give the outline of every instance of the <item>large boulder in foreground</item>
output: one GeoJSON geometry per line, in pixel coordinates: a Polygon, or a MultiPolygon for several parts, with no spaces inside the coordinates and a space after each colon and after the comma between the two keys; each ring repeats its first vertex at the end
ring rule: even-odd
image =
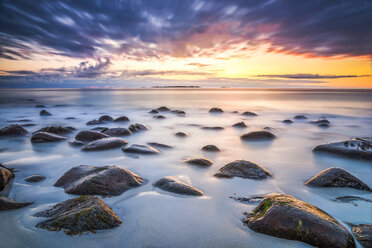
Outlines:
{"type": "Polygon", "coordinates": [[[50,209],[36,213],[34,216],[48,218],[35,226],[41,228],[51,231],[57,231],[64,230],[67,235],[74,235],[81,234],[90,232],[95,233],[97,230],[114,228],[119,226],[122,222],[116,214],[101,200],[97,197],[93,196],[81,196],[76,198],[67,200],[56,205],[50,209]]]}
{"type": "Polygon", "coordinates": [[[127,136],[132,134],[132,133],[129,129],[125,128],[120,128],[121,127],[117,128],[110,128],[102,131],[102,133],[103,133],[110,136],[127,136]]]}
{"type": "Polygon", "coordinates": [[[372,191],[370,187],[353,175],[346,171],[340,168],[334,167],[325,170],[316,175],[312,178],[308,180],[305,184],[310,186],[323,187],[344,187],[353,188],[361,190],[372,191]]]}
{"type": "Polygon", "coordinates": [[[372,225],[364,224],[359,224],[361,225],[356,225],[352,227],[352,231],[355,236],[364,248],[365,247],[372,247],[372,225]]]}
{"type": "Polygon", "coordinates": [[[107,137],[109,138],[104,138],[100,139],[90,142],[83,147],[82,150],[87,151],[91,151],[106,150],[110,149],[119,148],[127,144],[127,141],[124,139],[116,137],[107,137]]]}
{"type": "Polygon", "coordinates": [[[275,139],[276,137],[274,134],[268,131],[254,131],[242,135],[241,138],[242,140],[247,141],[262,141],[275,139]]]}
{"type": "Polygon", "coordinates": [[[189,195],[200,196],[204,194],[202,191],[190,185],[185,183],[174,177],[170,176],[166,176],[161,178],[153,184],[154,186],[166,191],[178,194],[185,195],[189,195]]]}
{"type": "Polygon", "coordinates": [[[61,177],[57,181],[54,186],[64,188],[66,193],[78,195],[93,195],[114,196],[119,195],[133,187],[141,186],[145,183],[145,179],[130,171],[116,166],[107,166],[99,167],[84,165],[79,165],[81,166],[74,167],[69,170],[61,177]]]}
{"type": "Polygon", "coordinates": [[[25,207],[33,203],[31,202],[17,202],[4,196],[0,196],[0,211],[4,211],[9,210],[21,208],[25,207]]]}
{"type": "Polygon", "coordinates": [[[330,215],[318,208],[308,203],[299,200],[292,196],[285,194],[268,194],[264,199],[251,213],[247,214],[247,218],[243,221],[248,227],[257,232],[285,239],[301,241],[317,247],[326,248],[332,247],[349,248],[355,247],[355,243],[353,237],[345,227],[330,215]]]}
{"type": "Polygon", "coordinates": [[[20,125],[16,124],[12,124],[12,125],[4,127],[5,128],[0,129],[0,135],[3,136],[22,136],[27,134],[28,132],[25,128],[20,125]]]}
{"type": "Polygon", "coordinates": [[[244,160],[238,160],[231,162],[222,167],[214,176],[222,178],[230,178],[237,177],[253,179],[257,180],[261,180],[272,177],[272,175],[268,170],[261,166],[252,162],[244,160]]]}
{"type": "Polygon", "coordinates": [[[14,174],[12,170],[7,168],[0,164],[0,192],[4,189],[9,182],[14,178],[14,174]]]}
{"type": "Polygon", "coordinates": [[[31,138],[31,142],[34,143],[52,142],[61,141],[67,139],[64,137],[56,134],[45,132],[37,132],[33,134],[31,138]]]}
{"type": "Polygon", "coordinates": [[[133,144],[129,146],[122,149],[124,152],[128,153],[145,154],[160,154],[161,152],[157,149],[151,146],[147,145],[146,145],[133,144]]]}
{"type": "Polygon", "coordinates": [[[213,163],[213,161],[205,158],[188,158],[190,159],[186,159],[185,162],[191,165],[193,165],[201,167],[208,167],[212,165],[213,163]]]}
{"type": "Polygon", "coordinates": [[[344,157],[353,159],[357,159],[372,160],[372,138],[358,138],[345,141],[332,143],[319,145],[312,149],[315,152],[320,152],[338,155],[344,157]]]}
{"type": "Polygon", "coordinates": [[[106,138],[110,136],[107,135],[99,132],[88,130],[82,130],[84,131],[80,131],[75,137],[76,140],[84,142],[89,142],[97,140],[102,138],[106,138]]]}

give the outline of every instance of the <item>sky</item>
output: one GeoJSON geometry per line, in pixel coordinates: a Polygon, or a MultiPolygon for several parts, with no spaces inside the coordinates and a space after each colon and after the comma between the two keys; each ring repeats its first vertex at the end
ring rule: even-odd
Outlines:
{"type": "Polygon", "coordinates": [[[291,87],[302,88],[372,88],[372,0],[313,0],[309,1],[287,0],[63,0],[0,0],[0,88],[134,88],[175,85],[180,86],[269,88],[291,87]]]}

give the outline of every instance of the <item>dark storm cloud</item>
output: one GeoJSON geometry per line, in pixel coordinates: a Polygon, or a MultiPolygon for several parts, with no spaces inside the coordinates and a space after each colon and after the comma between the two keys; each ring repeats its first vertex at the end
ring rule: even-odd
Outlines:
{"type": "Polygon", "coordinates": [[[257,75],[257,77],[274,78],[296,79],[329,79],[348,78],[367,77],[371,77],[372,75],[328,75],[310,74],[280,74],[276,75],[257,75]]]}
{"type": "MultiPolygon", "coordinates": [[[[45,53],[81,58],[96,58],[107,53],[122,54],[130,58],[139,59],[146,57],[158,58],[164,55],[183,57],[216,45],[212,41],[208,42],[208,34],[221,35],[226,43],[223,49],[229,46],[228,41],[244,42],[253,45],[270,42],[271,46],[269,50],[273,51],[300,54],[311,56],[355,56],[372,54],[372,2],[363,0],[316,0],[308,1],[286,0],[238,0],[234,1],[222,0],[189,1],[167,0],[156,1],[152,0],[114,0],[110,1],[94,0],[49,0],[30,1],[26,0],[3,0],[0,4],[0,57],[10,59],[29,58],[40,51],[35,46],[43,47],[45,53]],[[191,44],[197,49],[189,51],[186,44],[191,44]],[[116,45],[104,42],[105,39],[116,41],[116,45]],[[150,42],[158,46],[147,46],[150,42]]],[[[84,76],[90,76],[87,71],[84,76]]]]}

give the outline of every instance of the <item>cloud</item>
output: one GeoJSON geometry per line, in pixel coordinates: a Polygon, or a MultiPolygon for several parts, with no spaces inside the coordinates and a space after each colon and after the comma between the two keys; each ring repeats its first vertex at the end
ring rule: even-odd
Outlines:
{"type": "Polygon", "coordinates": [[[276,78],[295,79],[329,79],[348,78],[368,77],[372,77],[372,75],[329,75],[309,74],[304,74],[298,73],[300,74],[291,74],[263,75],[257,75],[256,77],[272,78],[276,78]]]}

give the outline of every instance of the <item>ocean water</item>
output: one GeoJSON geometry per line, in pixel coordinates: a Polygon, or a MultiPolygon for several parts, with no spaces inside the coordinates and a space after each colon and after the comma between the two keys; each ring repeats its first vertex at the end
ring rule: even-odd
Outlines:
{"type": "MultiPolygon", "coordinates": [[[[321,208],[341,222],[350,230],[349,224],[372,224],[372,204],[367,202],[343,203],[333,201],[336,197],[350,195],[363,197],[372,200],[372,193],[349,189],[312,188],[305,186],[304,182],[326,168],[337,166],[345,169],[372,187],[372,163],[313,153],[312,148],[319,144],[344,140],[355,137],[372,136],[372,91],[364,90],[248,90],[226,89],[221,90],[203,89],[140,89],[129,90],[0,90],[0,128],[23,119],[28,119],[36,126],[26,127],[30,134],[24,137],[0,137],[0,163],[15,169],[16,173],[9,196],[17,201],[33,201],[33,205],[16,210],[0,212],[0,247],[203,247],[310,247],[305,243],[277,238],[254,232],[242,224],[243,212],[250,212],[255,206],[235,201],[229,196],[249,196],[276,192],[287,193],[321,208]],[[34,227],[42,218],[32,217],[35,213],[74,196],[53,185],[66,170],[82,164],[98,166],[115,165],[131,170],[149,181],[146,185],[128,191],[119,196],[103,198],[123,222],[118,228],[100,231],[96,233],[70,237],[61,232],[52,232],[34,227]],[[41,144],[31,144],[30,137],[32,132],[49,125],[69,125],[81,130],[94,128],[85,124],[88,120],[97,119],[105,113],[115,118],[124,115],[128,116],[132,123],[145,123],[152,129],[125,137],[129,144],[145,144],[150,141],[173,145],[174,149],[164,150],[162,154],[135,157],[126,155],[119,149],[95,152],[83,152],[77,147],[70,146],[68,142],[41,144]],[[272,179],[257,181],[242,178],[220,179],[213,176],[224,164],[238,159],[244,159],[260,164],[274,174],[272,179]],[[180,196],[162,191],[153,187],[151,183],[164,176],[176,176],[205,192],[205,196],[199,197],[180,196]],[[261,130],[267,126],[271,127],[278,138],[270,142],[242,142],[239,135],[251,131],[261,130]],[[163,120],[154,119],[148,111],[161,106],[187,111],[185,117],[169,113],[161,113],[167,117],[163,120]],[[201,156],[213,160],[214,164],[208,168],[200,168],[184,164],[183,159],[201,156]],[[328,129],[322,129],[307,122],[326,117],[332,123],[328,129]],[[46,180],[39,183],[26,183],[23,178],[33,174],[46,175],[46,180]],[[223,151],[217,154],[200,151],[202,147],[209,144],[217,145],[223,151]],[[53,116],[41,117],[35,104],[44,104],[53,116]],[[296,120],[290,125],[281,122],[285,119],[290,119],[299,114],[305,114],[309,120],[296,120]],[[243,120],[249,126],[245,129],[236,129],[230,125],[243,120]],[[211,114],[207,111],[212,107],[220,107],[225,111],[221,114],[211,114]],[[203,130],[200,126],[223,126],[225,130],[203,130]],[[245,111],[257,112],[258,117],[245,117],[240,114],[245,111]],[[179,131],[189,132],[190,137],[180,138],[173,134],[179,131]],[[76,117],[67,121],[65,117],[76,117]]],[[[112,123],[99,126],[114,127],[128,127],[129,123],[112,123]]],[[[68,137],[73,140],[76,131],[68,137]]]]}

